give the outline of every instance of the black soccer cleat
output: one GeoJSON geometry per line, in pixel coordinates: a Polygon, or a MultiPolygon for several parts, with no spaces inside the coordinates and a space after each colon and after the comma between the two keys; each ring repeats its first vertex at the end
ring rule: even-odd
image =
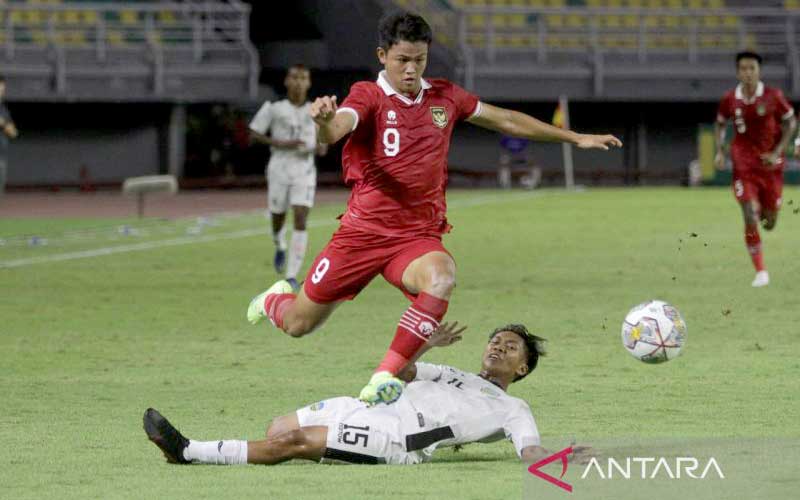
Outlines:
{"type": "Polygon", "coordinates": [[[143,427],[149,439],[160,448],[169,463],[180,464],[188,464],[192,462],[185,459],[183,455],[183,451],[189,444],[189,440],[182,435],[171,423],[156,410],[152,408],[148,408],[145,412],[143,418],[143,427]]]}

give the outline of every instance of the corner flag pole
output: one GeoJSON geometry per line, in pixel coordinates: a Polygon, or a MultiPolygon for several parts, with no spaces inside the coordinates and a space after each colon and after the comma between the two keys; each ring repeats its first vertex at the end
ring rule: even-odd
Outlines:
{"type": "MultiPolygon", "coordinates": [[[[572,145],[567,142],[562,143],[563,162],[565,178],[565,185],[566,189],[574,189],[574,176],[572,152],[572,145]]],[[[566,95],[560,95],[558,106],[562,113],[563,127],[568,130],[570,129],[570,122],[569,115],[568,100],[566,95]]]]}

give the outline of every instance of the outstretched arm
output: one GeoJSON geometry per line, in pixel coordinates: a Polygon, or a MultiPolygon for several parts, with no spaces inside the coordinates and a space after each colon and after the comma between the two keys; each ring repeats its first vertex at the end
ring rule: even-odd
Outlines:
{"type": "Polygon", "coordinates": [[[465,326],[458,329],[458,322],[449,323],[445,322],[440,325],[437,329],[433,331],[426,342],[409,361],[405,368],[398,373],[397,377],[407,383],[411,382],[416,378],[417,370],[415,363],[421,356],[433,347],[442,347],[451,345],[461,340],[463,331],[468,327],[465,326]]]}
{"type": "Polygon", "coordinates": [[[609,146],[622,147],[622,142],[612,135],[604,135],[582,134],[570,130],[566,130],[550,125],[528,115],[520,112],[491,105],[481,102],[481,110],[479,115],[468,119],[469,122],[481,127],[500,132],[507,135],[539,141],[554,142],[566,142],[571,143],[582,149],[599,149],[608,150],[609,146]]]}

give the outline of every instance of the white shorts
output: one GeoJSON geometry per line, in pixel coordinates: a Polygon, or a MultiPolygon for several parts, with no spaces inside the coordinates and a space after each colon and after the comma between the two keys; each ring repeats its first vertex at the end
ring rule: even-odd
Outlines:
{"type": "Polygon", "coordinates": [[[277,182],[269,182],[268,187],[268,208],[271,213],[282,214],[286,212],[290,206],[296,206],[313,207],[315,192],[315,184],[285,184],[277,182]]]}
{"type": "Polygon", "coordinates": [[[338,397],[319,402],[297,410],[297,417],[300,426],[324,426],[328,428],[326,452],[321,462],[326,463],[394,464],[405,465],[419,464],[426,456],[417,452],[406,452],[403,445],[399,416],[392,405],[380,405],[369,407],[363,402],[355,398],[347,397],[338,397]]]}

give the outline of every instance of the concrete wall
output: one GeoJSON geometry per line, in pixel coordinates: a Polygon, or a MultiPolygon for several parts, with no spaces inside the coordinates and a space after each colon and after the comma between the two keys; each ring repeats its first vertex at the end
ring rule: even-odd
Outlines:
{"type": "Polygon", "coordinates": [[[166,168],[166,133],[170,107],[162,105],[141,105],[17,104],[11,103],[9,107],[20,131],[20,138],[10,143],[8,185],[78,184],[81,167],[87,167],[91,182],[106,183],[120,182],[130,176],[156,174],[166,168]]]}

